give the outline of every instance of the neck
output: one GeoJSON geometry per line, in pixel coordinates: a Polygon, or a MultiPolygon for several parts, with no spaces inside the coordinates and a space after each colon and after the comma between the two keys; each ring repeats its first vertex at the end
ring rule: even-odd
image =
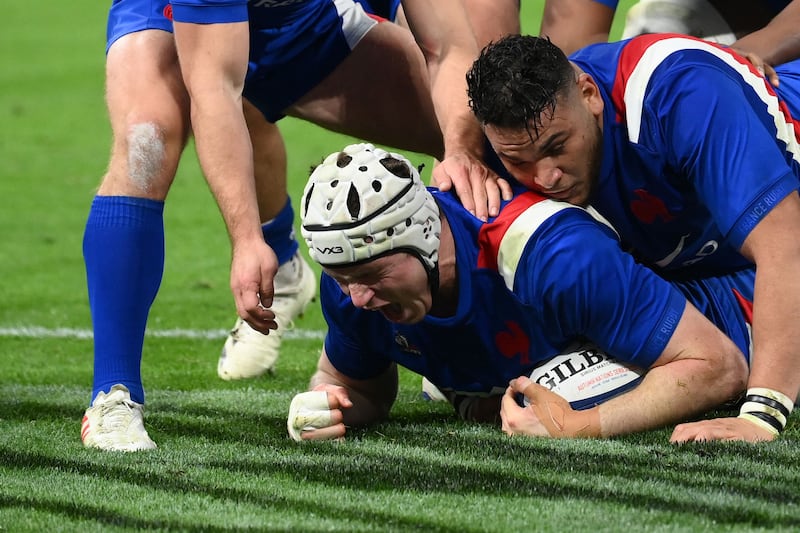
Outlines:
{"type": "Polygon", "coordinates": [[[458,304],[458,279],[456,267],[456,257],[454,240],[446,216],[441,211],[441,227],[439,253],[439,287],[429,312],[431,316],[445,317],[454,315],[458,304]]]}

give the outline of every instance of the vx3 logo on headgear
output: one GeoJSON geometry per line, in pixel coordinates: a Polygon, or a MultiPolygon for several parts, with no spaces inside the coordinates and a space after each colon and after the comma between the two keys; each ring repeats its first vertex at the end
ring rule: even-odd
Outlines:
{"type": "Polygon", "coordinates": [[[344,250],[342,246],[331,246],[329,247],[315,247],[318,253],[323,254],[321,255],[339,254],[343,253],[344,250]]]}

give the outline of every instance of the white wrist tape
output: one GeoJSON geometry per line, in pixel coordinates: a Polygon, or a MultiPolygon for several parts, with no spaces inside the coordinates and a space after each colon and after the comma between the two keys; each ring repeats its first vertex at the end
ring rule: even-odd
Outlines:
{"type": "Polygon", "coordinates": [[[747,401],[740,407],[740,413],[763,413],[775,419],[780,423],[781,427],[785,428],[787,421],[786,416],[778,409],[753,401],[747,401]]]}
{"type": "Polygon", "coordinates": [[[794,402],[787,396],[781,392],[766,388],[749,388],[746,393],[745,400],[740,410],[739,418],[747,419],[777,436],[785,429],[789,417],[794,407],[794,402]]]}
{"type": "Polygon", "coordinates": [[[761,395],[776,401],[783,405],[788,412],[790,415],[794,408],[794,402],[786,395],[778,391],[765,388],[751,388],[747,390],[747,395],[761,395]]]}
{"type": "Polygon", "coordinates": [[[323,391],[308,391],[296,395],[291,402],[287,422],[287,429],[292,439],[298,442],[302,441],[301,432],[327,427],[331,424],[331,412],[328,403],[327,392],[323,391]]]}
{"type": "Polygon", "coordinates": [[[773,435],[777,437],[780,433],[780,431],[774,427],[774,426],[750,413],[740,413],[737,418],[745,419],[767,431],[773,435]]]}

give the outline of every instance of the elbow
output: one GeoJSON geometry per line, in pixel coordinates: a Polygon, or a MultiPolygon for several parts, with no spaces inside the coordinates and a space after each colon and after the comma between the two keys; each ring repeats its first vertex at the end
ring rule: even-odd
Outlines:
{"type": "Polygon", "coordinates": [[[745,389],[748,381],[749,373],[749,369],[744,356],[737,348],[733,347],[729,350],[726,350],[719,360],[720,364],[716,366],[715,379],[712,389],[716,390],[718,394],[716,405],[734,400],[740,396],[745,389]]]}
{"type": "Polygon", "coordinates": [[[745,389],[748,378],[748,366],[742,353],[731,343],[730,347],[716,351],[710,356],[688,362],[690,366],[683,368],[679,382],[688,387],[685,392],[690,394],[693,411],[697,414],[705,412],[737,399],[745,389]]]}

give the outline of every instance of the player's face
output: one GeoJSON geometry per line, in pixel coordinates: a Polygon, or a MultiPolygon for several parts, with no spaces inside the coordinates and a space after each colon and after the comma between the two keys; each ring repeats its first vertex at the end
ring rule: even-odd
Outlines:
{"type": "Polygon", "coordinates": [[[601,127],[602,103],[598,106],[597,100],[588,98],[578,89],[560,98],[552,116],[542,116],[538,134],[532,129],[519,129],[501,128],[490,125],[485,126],[486,136],[512,176],[525,186],[554,199],[584,206],[588,204],[599,174],[602,150],[602,132],[601,127]]]}
{"type": "Polygon", "coordinates": [[[356,307],[379,312],[389,321],[402,324],[412,324],[422,321],[430,309],[432,302],[427,273],[419,259],[408,253],[395,253],[363,264],[333,269],[326,268],[325,272],[335,280],[343,292],[349,296],[356,307]]]}

